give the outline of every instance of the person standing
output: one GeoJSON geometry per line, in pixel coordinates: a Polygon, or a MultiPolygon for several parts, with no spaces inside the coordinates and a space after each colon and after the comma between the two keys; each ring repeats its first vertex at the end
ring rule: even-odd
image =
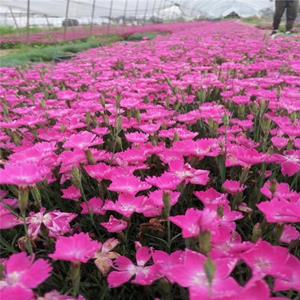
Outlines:
{"type": "Polygon", "coordinates": [[[295,20],[296,20],[298,11],[299,4],[299,0],[275,0],[275,12],[273,22],[273,30],[271,34],[272,35],[274,35],[278,33],[279,28],[282,16],[286,10],[286,33],[288,34],[292,33],[293,28],[295,20]]]}

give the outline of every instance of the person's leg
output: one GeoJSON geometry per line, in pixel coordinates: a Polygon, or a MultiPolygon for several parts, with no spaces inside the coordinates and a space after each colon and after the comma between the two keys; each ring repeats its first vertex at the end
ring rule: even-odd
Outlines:
{"type": "Polygon", "coordinates": [[[289,0],[287,6],[287,14],[286,31],[290,31],[293,29],[294,23],[297,17],[298,8],[299,2],[298,0],[289,0]]]}
{"type": "Polygon", "coordinates": [[[281,19],[283,15],[287,5],[287,0],[276,0],[275,3],[275,12],[273,22],[273,31],[277,31],[279,28],[279,24],[280,26],[281,19]]]}

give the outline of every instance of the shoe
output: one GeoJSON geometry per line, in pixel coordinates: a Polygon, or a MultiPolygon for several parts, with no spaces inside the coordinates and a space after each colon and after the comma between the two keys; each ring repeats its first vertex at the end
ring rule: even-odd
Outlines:
{"type": "Polygon", "coordinates": [[[271,32],[271,36],[273,36],[277,34],[278,32],[278,30],[274,30],[271,32]]]}
{"type": "Polygon", "coordinates": [[[271,39],[275,39],[276,38],[278,34],[278,30],[273,30],[271,33],[271,39]]]}

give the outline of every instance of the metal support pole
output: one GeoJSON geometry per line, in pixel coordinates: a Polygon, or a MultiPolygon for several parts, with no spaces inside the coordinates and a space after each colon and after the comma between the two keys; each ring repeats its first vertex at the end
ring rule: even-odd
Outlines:
{"type": "Polygon", "coordinates": [[[152,17],[154,17],[156,5],[156,2],[158,1],[154,0],[153,6],[152,9],[152,17]]]}
{"type": "Polygon", "coordinates": [[[9,7],[10,12],[15,25],[18,30],[19,28],[19,27],[16,19],[12,9],[13,8],[9,7]]]}
{"type": "Polygon", "coordinates": [[[128,0],[125,0],[125,3],[123,15],[123,25],[126,25],[127,9],[128,7],[128,0]]]}
{"type": "Polygon", "coordinates": [[[90,30],[90,35],[92,35],[93,27],[94,18],[95,12],[96,0],[93,0],[92,7],[91,17],[90,30]]]}
{"type": "Polygon", "coordinates": [[[145,11],[143,23],[144,25],[146,22],[147,16],[148,14],[149,0],[146,1],[146,6],[145,11]]]}
{"type": "Polygon", "coordinates": [[[136,4],[135,13],[135,19],[137,22],[137,18],[139,6],[139,0],[137,0],[136,4]]]}
{"type": "Polygon", "coordinates": [[[112,14],[113,8],[113,0],[111,0],[110,3],[109,17],[109,21],[107,31],[109,34],[111,23],[112,14]]]}
{"type": "Polygon", "coordinates": [[[44,15],[44,16],[46,20],[47,26],[50,31],[51,28],[50,23],[47,15],[44,15]]]}
{"type": "Polygon", "coordinates": [[[30,0],[27,0],[27,12],[26,27],[26,39],[27,43],[29,41],[30,33],[30,0]]]}
{"type": "Polygon", "coordinates": [[[69,14],[69,12],[70,0],[67,0],[66,7],[65,15],[64,30],[64,40],[66,39],[67,27],[67,22],[69,14]]]}

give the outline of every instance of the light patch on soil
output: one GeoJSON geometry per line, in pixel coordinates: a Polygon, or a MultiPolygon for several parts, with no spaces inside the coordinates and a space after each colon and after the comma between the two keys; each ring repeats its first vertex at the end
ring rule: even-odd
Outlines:
{"type": "Polygon", "coordinates": [[[17,51],[13,49],[0,49],[0,57],[4,57],[17,51]]]}

